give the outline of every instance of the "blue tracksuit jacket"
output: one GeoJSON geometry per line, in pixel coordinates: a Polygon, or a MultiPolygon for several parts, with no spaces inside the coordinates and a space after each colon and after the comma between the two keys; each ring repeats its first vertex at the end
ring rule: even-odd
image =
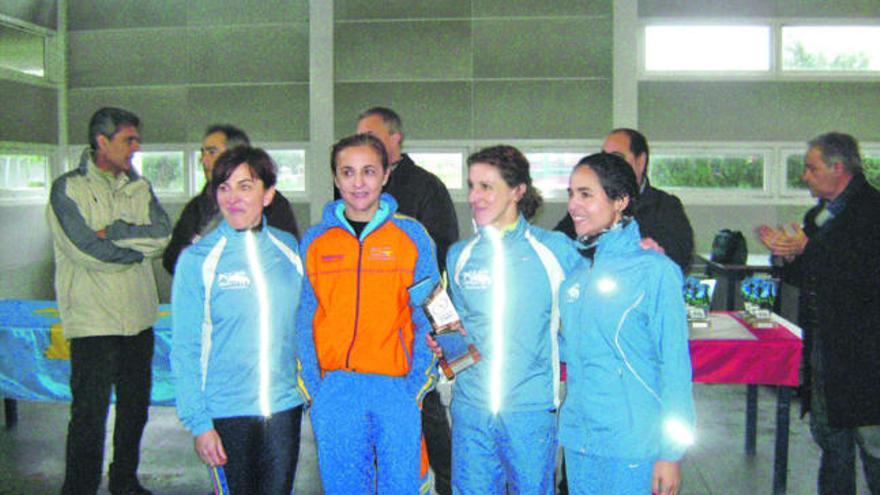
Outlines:
{"type": "Polygon", "coordinates": [[[290,234],[266,225],[264,217],[262,230],[238,232],[224,221],[212,232],[183,252],[177,263],[172,289],[173,332],[172,367],[176,383],[177,412],[184,426],[196,436],[212,428],[212,418],[267,415],[301,405],[303,400],[297,388],[296,333],[295,321],[300,295],[303,270],[296,239],[290,234]]]}
{"type": "Polygon", "coordinates": [[[559,368],[557,339],[558,319],[557,291],[566,274],[583,261],[571,241],[561,233],[548,231],[528,224],[521,215],[513,229],[499,233],[495,228],[481,228],[475,236],[458,242],[450,248],[446,266],[449,271],[449,292],[470,340],[482,354],[481,361],[455,378],[454,400],[481,409],[495,411],[532,411],[553,409],[558,406],[559,368]]]}
{"type": "Polygon", "coordinates": [[[569,276],[561,288],[561,317],[560,344],[563,361],[567,363],[567,395],[560,414],[560,443],[567,449],[595,456],[678,461],[693,438],[694,420],[687,324],[682,292],[682,275],[677,265],[664,255],[639,247],[640,236],[637,221],[624,221],[600,236],[592,265],[587,263],[569,276]]]}

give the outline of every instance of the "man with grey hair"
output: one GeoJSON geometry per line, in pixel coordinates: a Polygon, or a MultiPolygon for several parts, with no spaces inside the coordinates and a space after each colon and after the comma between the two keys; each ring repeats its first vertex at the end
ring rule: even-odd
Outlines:
{"type": "Polygon", "coordinates": [[[868,183],[864,174],[857,141],[850,135],[832,132],[817,137],[809,142],[802,179],[819,202],[805,214],[802,226],[793,223],[790,230],[763,225],[758,228],[760,239],[781,262],[784,280],[800,288],[798,321],[805,333],[802,362],[803,408],[810,413],[811,434],[822,450],[818,480],[819,494],[856,494],[855,451],[860,452],[868,487],[873,495],[880,493],[880,336],[880,192],[868,183]]]}
{"type": "MultiPolygon", "coordinates": [[[[212,230],[219,223],[220,215],[218,207],[210,190],[210,183],[214,164],[219,156],[225,151],[243,145],[250,145],[250,141],[246,133],[239,128],[229,124],[216,124],[206,127],[201,148],[201,161],[206,181],[202,191],[185,205],[175,226],[171,240],[163,255],[163,267],[173,275],[177,260],[183,250],[212,230]]],[[[290,232],[295,237],[299,237],[298,227],[291,205],[281,192],[277,190],[271,202],[264,210],[268,225],[290,232]]]]}
{"type": "Polygon", "coordinates": [[[89,126],[89,147],[83,154],[78,168],[62,175],[52,183],[47,219],[53,236],[56,267],[55,288],[64,332],[70,343],[72,401],[66,448],[66,469],[62,493],[73,495],[96,494],[101,481],[106,423],[111,393],[115,388],[116,401],[112,461],[109,472],[109,491],[115,495],[149,495],[137,479],[141,436],[147,421],[151,390],[151,370],[154,341],[152,326],[158,315],[158,295],[151,261],[163,251],[171,231],[171,224],[147,181],[132,169],[132,155],[140,149],[139,120],[133,113],[117,108],[102,108],[92,116],[89,126]]]}

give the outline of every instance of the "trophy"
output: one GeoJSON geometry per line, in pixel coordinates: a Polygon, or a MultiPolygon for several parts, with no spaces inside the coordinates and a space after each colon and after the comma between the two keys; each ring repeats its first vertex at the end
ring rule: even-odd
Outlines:
{"type": "Polygon", "coordinates": [[[432,326],[431,336],[436,341],[443,351],[443,356],[439,361],[439,366],[445,376],[450,379],[479,361],[482,356],[474,345],[469,343],[461,332],[463,328],[458,314],[452,302],[441,283],[431,286],[431,280],[426,278],[409,288],[410,296],[414,303],[420,305],[423,309],[432,326]]]}
{"type": "Polygon", "coordinates": [[[777,293],[777,289],[776,282],[771,279],[756,277],[750,277],[743,280],[741,287],[741,293],[744,303],[744,311],[742,314],[743,319],[750,325],[755,328],[771,328],[776,325],[772,318],[772,311],[777,293]]]}
{"type": "Polygon", "coordinates": [[[716,283],[716,279],[705,279],[701,280],[690,276],[685,280],[684,293],[685,304],[686,306],[689,326],[692,328],[706,328],[710,327],[709,312],[712,297],[716,283]]]}

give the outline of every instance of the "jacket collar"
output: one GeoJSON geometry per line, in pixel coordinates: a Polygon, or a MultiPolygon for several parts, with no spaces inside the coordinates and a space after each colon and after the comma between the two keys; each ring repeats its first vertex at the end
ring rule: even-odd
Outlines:
{"type": "Polygon", "coordinates": [[[258,240],[259,239],[266,235],[267,230],[267,220],[265,214],[263,214],[260,226],[250,229],[238,230],[231,227],[225,219],[218,224],[217,229],[221,235],[228,238],[238,240],[242,240],[248,231],[252,232],[258,240]]]}
{"type": "MultiPolygon", "coordinates": [[[[374,216],[368,223],[366,227],[361,234],[360,239],[364,238],[387,221],[396,213],[398,205],[395,199],[389,193],[381,193],[379,201],[379,208],[374,216]]],[[[339,199],[330,202],[325,205],[322,216],[322,220],[325,225],[332,226],[336,226],[344,229],[355,235],[354,231],[346,219],[344,214],[345,206],[343,199],[339,199]]]]}
{"type": "Polygon", "coordinates": [[[621,253],[631,251],[636,251],[641,249],[639,243],[641,238],[638,223],[634,218],[628,218],[619,222],[599,236],[595,243],[597,247],[596,256],[612,253],[621,253]]]}
{"type": "MultiPolygon", "coordinates": [[[[515,223],[507,228],[504,229],[500,232],[502,236],[502,240],[511,240],[521,238],[525,235],[525,232],[529,224],[525,219],[523,215],[519,214],[515,223]]],[[[497,228],[490,226],[484,226],[480,227],[477,227],[477,233],[482,237],[487,235],[491,232],[495,233],[499,231],[497,228]]]]}
{"type": "MultiPolygon", "coordinates": [[[[79,164],[77,168],[80,173],[84,176],[90,174],[98,176],[105,176],[104,172],[100,169],[99,169],[95,163],[93,151],[88,147],[86,147],[81,154],[79,164]]],[[[134,181],[140,178],[140,177],[134,169],[133,167],[123,175],[129,180],[125,182],[134,181]]],[[[117,176],[114,180],[108,180],[111,184],[119,182],[120,177],[117,176]]]]}

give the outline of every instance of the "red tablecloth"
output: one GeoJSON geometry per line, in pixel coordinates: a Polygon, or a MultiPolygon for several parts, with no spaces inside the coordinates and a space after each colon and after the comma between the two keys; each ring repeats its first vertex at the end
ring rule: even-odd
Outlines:
{"type": "MultiPolygon", "coordinates": [[[[711,314],[712,323],[720,322],[729,324],[732,320],[748,333],[742,334],[747,338],[708,338],[692,337],[689,342],[694,382],[778,385],[797,386],[802,344],[801,338],[796,334],[797,328],[790,324],[786,325],[780,324],[774,328],[760,329],[751,327],[733,312],[720,312],[711,314]]],[[[711,335],[712,327],[699,333],[711,335]]]]}

